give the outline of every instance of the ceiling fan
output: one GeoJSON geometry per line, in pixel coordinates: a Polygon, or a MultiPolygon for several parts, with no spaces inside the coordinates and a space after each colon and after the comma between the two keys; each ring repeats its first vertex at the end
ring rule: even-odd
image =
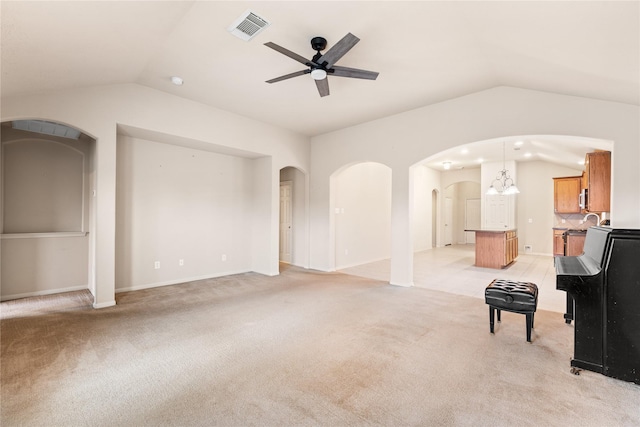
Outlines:
{"type": "Polygon", "coordinates": [[[309,60],[289,50],[271,42],[265,43],[265,45],[309,67],[303,70],[288,74],[266,81],[268,83],[273,83],[310,73],[316,84],[319,93],[321,97],[329,95],[328,75],[334,76],[375,80],[379,73],[371,71],[338,66],[334,64],[361,40],[349,32],[337,43],[324,54],[320,53],[327,47],[327,40],[322,37],[315,37],[311,39],[311,46],[317,53],[309,60]]]}

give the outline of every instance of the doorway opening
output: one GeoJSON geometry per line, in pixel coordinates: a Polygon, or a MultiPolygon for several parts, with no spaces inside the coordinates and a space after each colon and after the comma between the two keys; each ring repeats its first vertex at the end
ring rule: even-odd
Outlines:
{"type": "Polygon", "coordinates": [[[278,255],[280,271],[287,266],[292,265],[307,268],[309,256],[308,243],[308,178],[306,173],[294,167],[285,167],[280,170],[279,189],[279,244],[278,255]]]}

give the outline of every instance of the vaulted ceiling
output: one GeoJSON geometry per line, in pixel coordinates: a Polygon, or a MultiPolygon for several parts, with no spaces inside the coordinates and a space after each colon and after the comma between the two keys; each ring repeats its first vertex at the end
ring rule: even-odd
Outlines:
{"type": "Polygon", "coordinates": [[[482,90],[503,85],[639,105],[640,101],[640,10],[638,1],[405,1],[247,2],[235,1],[1,1],[2,97],[116,83],[137,83],[311,136],[317,135],[482,90]],[[336,65],[380,72],[376,81],[329,76],[330,96],[320,97],[311,76],[304,75],[270,85],[264,81],[303,69],[303,65],[263,45],[271,41],[309,59],[314,54],[309,41],[314,36],[326,37],[329,48],[349,32],[361,39],[336,65]],[[270,25],[250,41],[241,40],[227,31],[233,22],[248,9],[269,21],[270,25]],[[171,75],[185,79],[182,87],[171,84],[171,75]]]}

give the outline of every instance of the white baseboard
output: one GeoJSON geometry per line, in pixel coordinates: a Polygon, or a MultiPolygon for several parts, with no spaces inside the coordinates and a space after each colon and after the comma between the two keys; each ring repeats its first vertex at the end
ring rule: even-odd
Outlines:
{"type": "Polygon", "coordinates": [[[525,253],[524,251],[520,251],[519,254],[520,255],[528,255],[545,256],[553,256],[552,254],[548,253],[533,252],[529,253],[525,253]]]}
{"type": "Polygon", "coordinates": [[[139,290],[148,289],[158,287],[174,285],[189,282],[209,279],[232,275],[237,274],[246,273],[249,271],[243,270],[238,271],[233,271],[218,273],[212,275],[208,275],[193,277],[188,277],[167,281],[124,287],[120,288],[116,288],[115,292],[117,293],[134,291],[139,290]]]}
{"type": "Polygon", "coordinates": [[[59,288],[47,290],[30,292],[18,294],[10,295],[3,295],[0,299],[2,301],[6,301],[24,298],[38,296],[50,295],[59,293],[70,292],[88,289],[88,285],[82,285],[80,286],[69,287],[63,288],[59,288]]]}
{"type": "Polygon", "coordinates": [[[414,285],[413,281],[408,283],[401,284],[399,283],[391,283],[389,284],[393,286],[406,287],[413,287],[414,285]]]}
{"type": "Polygon", "coordinates": [[[389,257],[383,257],[385,258],[381,258],[364,261],[359,262],[355,263],[351,263],[346,265],[338,266],[332,271],[336,271],[348,268],[355,267],[360,265],[372,263],[381,261],[388,260],[391,258],[389,257]]]}
{"type": "Polygon", "coordinates": [[[116,304],[115,300],[107,302],[98,304],[96,303],[93,304],[93,308],[95,309],[99,309],[115,306],[116,304]]]}

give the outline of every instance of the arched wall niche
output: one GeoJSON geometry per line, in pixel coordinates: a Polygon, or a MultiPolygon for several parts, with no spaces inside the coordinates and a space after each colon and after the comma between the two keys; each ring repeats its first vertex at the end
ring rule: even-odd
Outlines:
{"type": "Polygon", "coordinates": [[[37,118],[19,119],[45,123],[50,128],[61,125],[77,132],[76,137],[72,138],[15,128],[11,125],[14,120],[2,122],[2,142],[0,199],[2,204],[0,223],[2,228],[2,248],[0,252],[2,300],[57,293],[85,289],[93,290],[91,249],[92,245],[92,204],[93,156],[96,140],[81,130],[66,123],[59,123],[37,118]]]}

